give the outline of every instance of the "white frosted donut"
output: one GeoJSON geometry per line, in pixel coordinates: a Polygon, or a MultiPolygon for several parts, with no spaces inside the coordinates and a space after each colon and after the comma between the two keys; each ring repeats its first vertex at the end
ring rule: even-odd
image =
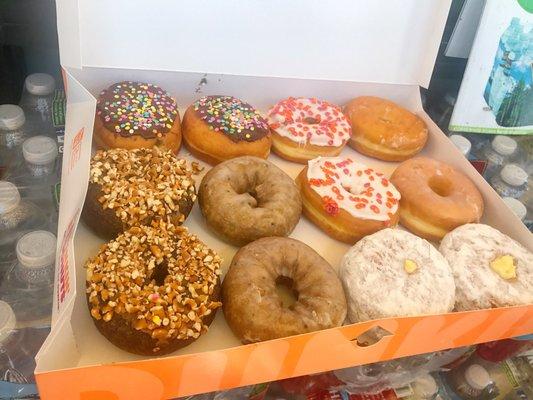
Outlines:
{"type": "Polygon", "coordinates": [[[456,299],[456,310],[467,310],[509,306],[533,303],[533,254],[514,240],[488,225],[480,224],[467,224],[457,228],[445,236],[440,245],[440,251],[448,261],[453,272],[457,288],[456,299]]]}
{"type": "Polygon", "coordinates": [[[348,305],[348,319],[353,323],[382,318],[401,316],[414,316],[428,314],[438,314],[450,312],[454,308],[455,294],[455,286],[451,270],[445,258],[427,241],[405,231],[389,228],[365,237],[352,247],[345,255],[340,266],[339,274],[344,287],[348,305]]]}

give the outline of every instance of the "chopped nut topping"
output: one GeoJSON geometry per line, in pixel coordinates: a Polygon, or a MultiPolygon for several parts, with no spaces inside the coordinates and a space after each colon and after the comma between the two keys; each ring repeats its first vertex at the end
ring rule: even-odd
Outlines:
{"type": "Polygon", "coordinates": [[[133,328],[147,333],[160,342],[170,338],[186,339],[191,337],[195,338],[208,329],[203,320],[214,309],[221,307],[221,303],[210,299],[204,292],[212,293],[219,282],[221,259],[214,251],[210,249],[195,236],[189,234],[187,228],[166,223],[161,220],[153,222],[152,227],[144,226],[134,227],[120,235],[114,240],[103,246],[95,257],[87,262],[87,291],[91,308],[91,316],[97,320],[110,321],[116,313],[129,322],[133,328]]]}
{"type": "Polygon", "coordinates": [[[192,162],[190,167],[184,159],[177,159],[171,151],[155,147],[151,149],[137,149],[133,150],[119,149],[113,149],[97,152],[91,161],[90,176],[91,183],[100,185],[103,194],[98,200],[104,208],[113,209],[117,217],[128,226],[149,225],[151,220],[155,218],[162,218],[171,223],[170,215],[174,214],[173,223],[182,223],[186,217],[180,213],[178,205],[181,199],[190,198],[193,203],[196,198],[196,191],[193,176],[201,171],[198,163],[192,162]]]}

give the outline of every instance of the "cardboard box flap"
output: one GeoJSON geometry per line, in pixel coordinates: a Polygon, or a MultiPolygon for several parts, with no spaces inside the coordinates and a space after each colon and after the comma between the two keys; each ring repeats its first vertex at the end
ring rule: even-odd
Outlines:
{"type": "Polygon", "coordinates": [[[149,2],[138,0],[57,0],[58,28],[62,66],[80,68],[86,66],[234,74],[253,76],[268,76],[428,85],[451,0],[437,0],[426,2],[414,0],[338,0],[332,3],[318,0],[268,1],[257,0],[239,1],[156,0],[149,2]]]}

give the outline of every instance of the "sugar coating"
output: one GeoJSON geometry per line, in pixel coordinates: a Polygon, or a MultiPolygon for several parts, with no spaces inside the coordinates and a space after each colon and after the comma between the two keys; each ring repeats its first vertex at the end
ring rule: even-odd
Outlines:
{"type": "Polygon", "coordinates": [[[348,300],[348,318],[352,323],[381,318],[400,316],[411,316],[446,313],[453,309],[455,298],[455,286],[451,270],[446,260],[435,247],[425,240],[405,231],[389,228],[365,237],[353,246],[345,255],[340,266],[339,273],[348,300]],[[407,259],[416,262],[417,268],[413,273],[406,272],[404,264],[407,259]]]}
{"type": "Polygon", "coordinates": [[[440,251],[449,262],[453,272],[457,288],[456,299],[456,310],[462,310],[483,309],[533,303],[533,254],[514,240],[488,225],[480,224],[466,224],[455,229],[444,237],[440,246],[440,251]],[[511,255],[515,261],[517,278],[509,280],[505,280],[489,267],[492,260],[505,255],[511,255]]]}

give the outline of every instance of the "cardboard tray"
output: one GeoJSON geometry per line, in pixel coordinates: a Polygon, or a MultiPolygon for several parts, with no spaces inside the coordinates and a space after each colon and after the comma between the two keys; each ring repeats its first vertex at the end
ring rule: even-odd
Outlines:
{"type": "MultiPolygon", "coordinates": [[[[94,327],[86,305],[84,262],[96,252],[102,241],[77,222],[87,187],[96,97],[100,90],[117,81],[124,79],[147,81],[160,85],[174,95],[183,112],[184,108],[202,95],[215,94],[233,95],[249,102],[263,112],[280,99],[289,96],[315,96],[342,105],[353,97],[372,94],[394,100],[421,116],[429,126],[429,141],[422,154],[444,161],[461,170],[475,182],[483,196],[486,208],[482,222],[489,224],[512,237],[533,251],[533,237],[477,172],[422,110],[418,86],[277,78],[99,68],[86,68],[66,73],[69,97],[67,116],[62,194],[58,237],[59,247],[52,332],[37,357],[36,379],[43,399],[153,399],[168,398],[223,389],[374,362],[531,333],[533,329],[533,306],[526,306],[404,318],[389,318],[249,345],[241,345],[228,328],[222,312],[218,312],[209,332],[191,345],[168,356],[153,359],[129,354],[113,346],[94,327]],[[376,325],[392,333],[370,347],[359,347],[354,340],[360,335],[376,325]]],[[[291,236],[308,244],[329,261],[336,270],[349,245],[332,240],[303,216],[291,236]]],[[[224,258],[223,269],[226,270],[237,248],[220,241],[206,226],[196,204],[185,225],[224,258]]],[[[390,175],[397,164],[368,158],[347,147],[342,153],[390,175]]],[[[268,158],[294,178],[304,166],[272,156],[268,158]]],[[[183,148],[178,155],[191,158],[183,148]]]]}

